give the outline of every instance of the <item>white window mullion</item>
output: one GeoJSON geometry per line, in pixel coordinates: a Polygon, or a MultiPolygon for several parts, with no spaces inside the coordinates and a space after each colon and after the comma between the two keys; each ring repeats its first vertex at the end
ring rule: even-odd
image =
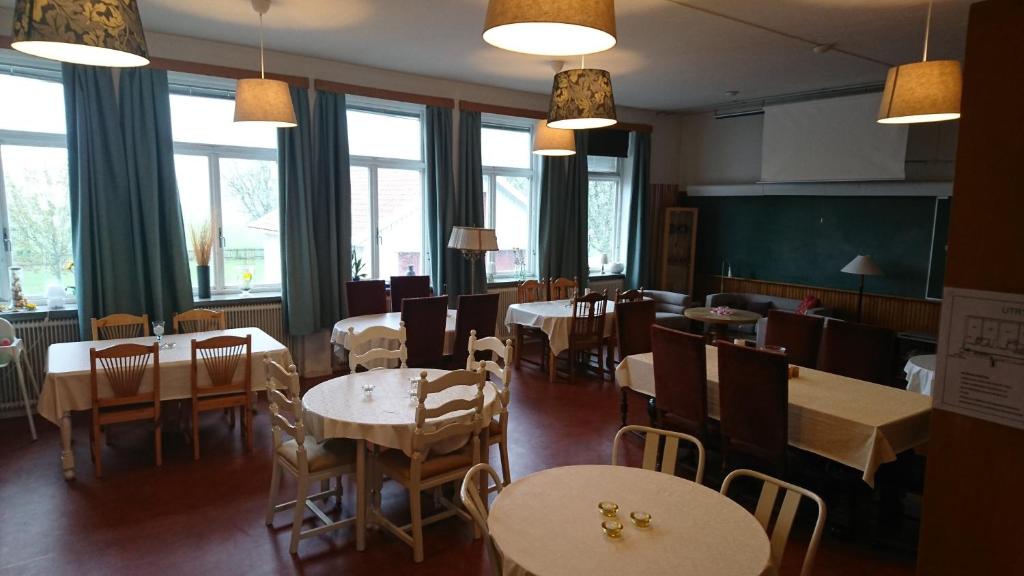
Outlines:
{"type": "Polygon", "coordinates": [[[371,278],[380,278],[379,265],[381,242],[380,232],[378,226],[379,220],[378,207],[379,209],[378,194],[378,166],[369,166],[370,210],[370,227],[372,236],[371,241],[371,278]]]}
{"type": "Polygon", "coordinates": [[[211,210],[211,225],[215,236],[213,249],[214,263],[214,290],[223,290],[225,285],[224,272],[224,240],[222,236],[223,227],[220,182],[220,173],[219,154],[212,153],[208,156],[209,160],[211,210]]]}
{"type": "MultiPolygon", "coordinates": [[[[0,280],[0,297],[5,302],[10,300],[10,284],[8,267],[12,265],[12,246],[10,240],[10,230],[6,198],[7,198],[3,168],[3,163],[2,152],[0,152],[0,224],[2,224],[2,235],[0,249],[0,280]]],[[[2,145],[0,145],[0,150],[2,150],[2,145]]]]}

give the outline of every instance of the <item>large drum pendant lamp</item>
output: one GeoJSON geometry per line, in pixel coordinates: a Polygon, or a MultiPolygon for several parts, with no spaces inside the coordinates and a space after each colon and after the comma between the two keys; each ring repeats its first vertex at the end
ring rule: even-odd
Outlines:
{"type": "Polygon", "coordinates": [[[617,123],[617,119],[610,74],[606,70],[579,68],[559,72],[555,74],[549,108],[547,127],[559,129],[590,129],[606,127],[617,123]]]}
{"type": "Polygon", "coordinates": [[[78,64],[112,67],[137,67],[149,64],[147,45],[136,0],[92,0],[85,2],[78,0],[17,0],[14,9],[11,48],[25,53],[49,59],[78,64]]]}
{"type": "Polygon", "coordinates": [[[616,34],[614,0],[489,0],[483,35],[484,41],[499,48],[516,52],[539,55],[562,56],[589,54],[610,49],[616,44],[616,34]]]}
{"type": "Polygon", "coordinates": [[[570,156],[576,154],[575,141],[575,134],[573,130],[557,129],[548,127],[546,120],[538,120],[535,125],[533,138],[533,153],[542,156],[570,156]]]}
{"type": "Polygon", "coordinates": [[[262,23],[263,15],[269,10],[270,0],[252,0],[253,7],[259,15],[259,23],[260,78],[238,80],[236,88],[234,122],[258,123],[279,128],[296,127],[297,123],[288,84],[283,81],[265,78],[262,23]]]}

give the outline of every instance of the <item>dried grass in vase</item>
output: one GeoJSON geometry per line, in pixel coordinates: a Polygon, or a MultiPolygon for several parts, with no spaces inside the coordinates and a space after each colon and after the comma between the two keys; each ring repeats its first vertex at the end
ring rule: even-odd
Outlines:
{"type": "Polygon", "coordinates": [[[209,222],[204,222],[197,228],[194,226],[190,226],[190,236],[197,266],[209,266],[214,239],[213,232],[209,222]]]}

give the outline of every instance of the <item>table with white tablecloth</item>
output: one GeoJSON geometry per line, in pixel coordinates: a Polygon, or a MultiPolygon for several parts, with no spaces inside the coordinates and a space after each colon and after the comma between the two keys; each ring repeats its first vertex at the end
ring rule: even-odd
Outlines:
{"type": "MultiPolygon", "coordinates": [[[[74,478],[74,457],[71,448],[71,412],[92,409],[90,348],[101,349],[124,343],[150,345],[156,341],[155,336],[125,339],[56,343],[49,346],[47,358],[47,372],[38,403],[38,411],[41,416],[61,427],[62,445],[62,465],[66,479],[74,478]]],[[[160,349],[160,396],[162,400],[191,398],[191,340],[202,340],[225,335],[245,337],[249,334],[252,338],[252,388],[257,391],[265,386],[264,355],[286,366],[293,362],[288,348],[259,328],[237,328],[220,331],[212,331],[187,334],[165,335],[162,340],[171,348],[160,349]]],[[[111,397],[112,393],[107,380],[100,378],[98,392],[100,397],[111,397]]],[[[206,371],[202,370],[198,373],[202,383],[209,380],[206,371]]],[[[144,376],[144,391],[150,381],[149,376],[144,376]]],[[[153,370],[151,362],[146,372],[153,370]]]]}
{"type": "MultiPolygon", "coordinates": [[[[352,350],[349,341],[349,330],[350,326],[356,334],[371,327],[382,326],[396,330],[400,328],[401,318],[401,312],[385,313],[350,317],[339,321],[334,325],[331,339],[336,356],[343,361],[347,358],[347,353],[363,354],[373,348],[397,349],[399,345],[398,341],[385,339],[371,341],[366,343],[357,350],[352,350]]],[[[457,310],[448,310],[446,321],[444,341],[444,355],[453,354],[455,337],[457,310]]],[[[388,367],[397,367],[399,363],[395,362],[388,367]]]]}
{"type": "MultiPolygon", "coordinates": [[[[931,399],[915,393],[812,369],[800,367],[798,376],[789,380],[789,443],[794,447],[811,452],[861,471],[863,481],[873,487],[875,473],[880,465],[895,460],[898,454],[925,444],[928,440],[931,399]]],[[[628,356],[615,370],[618,385],[655,398],[653,353],[628,356]]],[[[706,346],[706,361],[708,384],[708,414],[715,419],[719,416],[718,356],[716,347],[706,346]]]]}
{"type": "MultiPolygon", "coordinates": [[[[570,300],[554,300],[510,305],[506,310],[505,325],[514,330],[518,326],[522,326],[541,329],[547,337],[550,354],[557,356],[569,348],[569,331],[573,313],[572,305],[570,300]]],[[[614,302],[607,300],[604,325],[604,338],[611,337],[614,327],[614,302]]],[[[550,379],[554,379],[555,370],[553,361],[549,367],[550,379]]]]}
{"type": "Polygon", "coordinates": [[[930,396],[932,395],[933,382],[935,377],[937,356],[934,354],[927,354],[910,357],[904,369],[907,382],[907,390],[930,396]]]}

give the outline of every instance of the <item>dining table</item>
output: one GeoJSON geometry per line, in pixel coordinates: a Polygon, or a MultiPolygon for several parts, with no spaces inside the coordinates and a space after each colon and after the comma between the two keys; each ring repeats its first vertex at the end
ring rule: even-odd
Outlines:
{"type": "Polygon", "coordinates": [[[711,340],[725,336],[727,328],[731,326],[740,326],[746,324],[755,324],[763,317],[758,313],[745,310],[725,307],[693,307],[683,310],[684,316],[688,319],[702,323],[708,326],[707,337],[711,340]]]}
{"type": "MultiPolygon", "coordinates": [[[[72,446],[72,425],[71,412],[92,409],[90,350],[107,348],[115,345],[128,343],[150,345],[158,340],[154,335],[134,338],[56,343],[49,346],[47,353],[47,370],[37,407],[41,417],[61,427],[61,462],[65,478],[70,480],[75,478],[75,461],[72,446]]],[[[252,337],[252,390],[257,390],[265,387],[265,371],[263,360],[265,356],[285,366],[292,364],[292,358],[287,347],[259,328],[247,327],[183,334],[163,335],[160,353],[160,400],[175,400],[191,398],[191,341],[227,335],[252,337]]],[[[113,394],[106,379],[99,378],[98,393],[100,397],[109,397],[113,394]]],[[[200,379],[209,379],[206,371],[200,370],[200,379]]],[[[153,369],[152,363],[146,369],[148,374],[153,369]]],[[[149,382],[149,377],[144,375],[144,382],[149,382]]]]}
{"type": "Polygon", "coordinates": [[[764,529],[752,514],[719,492],[677,476],[640,468],[604,465],[575,465],[548,469],[518,479],[502,490],[494,501],[487,520],[488,531],[502,557],[503,574],[618,576],[638,573],[646,576],[694,574],[705,576],[757,576],[764,573],[770,561],[770,544],[764,529]],[[614,519],[624,526],[619,537],[605,535],[602,522],[614,519]],[[631,522],[632,511],[650,514],[650,525],[642,529],[631,522]],[[598,505],[603,501],[618,505],[615,518],[605,517],[598,505]]]}
{"type": "MultiPolygon", "coordinates": [[[[549,351],[553,356],[557,356],[569,348],[569,332],[573,314],[572,301],[567,299],[512,304],[506,309],[505,323],[513,332],[521,327],[538,328],[547,336],[549,351]]],[[[613,301],[606,301],[604,328],[604,337],[609,338],[612,334],[614,327],[615,306],[613,301]]],[[[555,380],[555,362],[549,362],[549,380],[555,380]]]]}
{"type": "Polygon", "coordinates": [[[935,378],[937,357],[936,353],[914,356],[909,358],[904,368],[907,384],[907,390],[930,396],[932,395],[933,383],[935,378]]]}
{"type": "MultiPolygon", "coordinates": [[[[398,349],[399,344],[397,339],[383,339],[373,340],[362,345],[354,351],[350,339],[349,328],[358,333],[372,327],[385,327],[395,330],[400,329],[401,319],[401,312],[384,313],[349,317],[336,322],[333,328],[331,339],[335,354],[339,360],[346,360],[349,353],[364,354],[372,348],[398,349]]],[[[453,354],[454,346],[457,314],[457,310],[449,309],[447,313],[444,341],[444,354],[449,355],[453,354]]],[[[375,364],[369,367],[387,367],[394,368],[399,366],[398,360],[392,359],[379,365],[375,364]]]]}

